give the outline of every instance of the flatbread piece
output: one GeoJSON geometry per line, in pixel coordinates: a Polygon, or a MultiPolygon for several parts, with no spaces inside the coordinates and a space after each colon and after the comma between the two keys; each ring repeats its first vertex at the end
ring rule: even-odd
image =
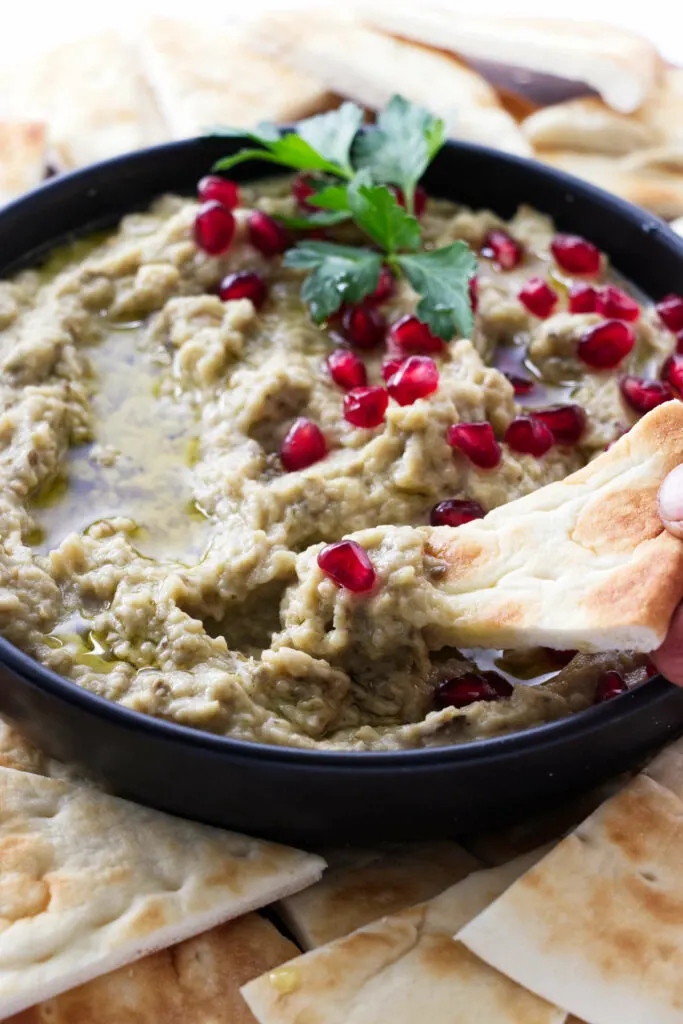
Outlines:
{"type": "Polygon", "coordinates": [[[216,126],[252,127],[262,120],[287,121],[300,119],[335,105],[334,99],[318,81],[262,56],[250,48],[240,29],[235,27],[157,17],[149,21],[140,38],[141,53],[160,107],[169,126],[171,137],[178,139],[197,136],[216,126]]]}
{"type": "Polygon", "coordinates": [[[456,843],[446,841],[404,845],[370,855],[359,855],[358,861],[335,869],[333,859],[327,857],[331,867],[318,883],[279,902],[277,910],[304,950],[310,950],[347,934],[380,917],[397,912],[434,896],[480,867],[479,862],[456,843]]]}
{"type": "Polygon", "coordinates": [[[297,947],[282,935],[268,920],[256,914],[248,914],[165,950],[154,953],[138,961],[13,1016],[6,1024],[159,1024],[256,1024],[240,992],[240,985],[298,955],[297,947]]]}
{"type": "Polygon", "coordinates": [[[320,857],[175,818],[79,785],[0,767],[0,1019],[132,961],[268,903],[317,880],[325,864],[320,857]]]}
{"type": "Polygon", "coordinates": [[[37,186],[43,178],[46,164],[46,128],[43,122],[0,121],[0,205],[37,186]]]}
{"type": "Polygon", "coordinates": [[[536,998],[484,964],[452,938],[453,933],[499,895],[535,861],[535,854],[505,866],[473,874],[430,901],[379,921],[305,955],[246,985],[241,991],[260,1024],[386,1024],[414,1024],[415,1020],[436,1024],[470,1024],[473,1020],[492,1024],[563,1024],[565,1013],[536,998]]]}
{"type": "Polygon", "coordinates": [[[671,792],[643,775],[606,803],[478,917],[458,932],[458,937],[475,954],[535,992],[592,1024],[641,1024],[649,1020],[661,1024],[679,1024],[683,1017],[683,876],[681,872],[681,851],[683,844],[683,803],[671,792]]]}
{"type": "Polygon", "coordinates": [[[683,543],[665,530],[657,510],[658,487],[670,470],[683,462],[683,402],[670,401],[650,412],[603,454],[570,476],[496,509],[483,518],[455,529],[440,526],[430,531],[427,548],[444,566],[443,575],[432,582],[434,590],[432,639],[462,647],[512,648],[520,646],[546,646],[584,651],[628,650],[651,651],[661,644],[674,610],[683,597],[683,543]]]}
{"type": "Polygon", "coordinates": [[[317,79],[333,91],[371,109],[382,109],[397,91],[414,103],[422,105],[444,120],[450,136],[488,145],[522,155],[529,155],[530,148],[514,120],[501,105],[494,91],[484,78],[450,56],[394,38],[347,18],[326,11],[319,14],[307,12],[305,17],[295,13],[268,14],[248,24],[249,42],[269,56],[317,79]]]}

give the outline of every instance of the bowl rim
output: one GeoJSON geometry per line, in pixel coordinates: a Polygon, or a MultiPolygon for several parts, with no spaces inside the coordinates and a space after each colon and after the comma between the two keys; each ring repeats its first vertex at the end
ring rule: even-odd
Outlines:
{"type": "MultiPolygon", "coordinates": [[[[274,763],[351,770],[394,770],[398,767],[417,769],[504,757],[554,746],[558,740],[576,739],[601,729],[606,722],[617,718],[646,714],[670,695],[674,687],[659,673],[614,699],[550,722],[506,734],[443,746],[383,750],[351,750],[317,749],[261,743],[212,733],[131,709],[94,693],[53,671],[0,635],[0,664],[49,695],[132,732],[149,734],[152,738],[245,760],[257,759],[274,763]]],[[[474,154],[501,165],[514,165],[533,175],[550,179],[573,195],[578,193],[608,209],[644,232],[656,231],[672,255],[683,263],[683,240],[659,217],[568,173],[533,160],[474,143],[449,140],[444,145],[445,152],[474,154]]],[[[0,211],[0,221],[29,209],[37,197],[59,199],[60,192],[82,182],[85,189],[101,176],[173,151],[189,151],[209,144],[217,136],[203,136],[160,144],[131,152],[50,178],[29,192],[6,204],[0,211]]],[[[27,252],[1,272],[0,279],[13,272],[14,265],[26,266],[29,260],[59,242],[55,241],[27,252]]],[[[88,230],[87,224],[72,230],[75,237],[88,230]]]]}

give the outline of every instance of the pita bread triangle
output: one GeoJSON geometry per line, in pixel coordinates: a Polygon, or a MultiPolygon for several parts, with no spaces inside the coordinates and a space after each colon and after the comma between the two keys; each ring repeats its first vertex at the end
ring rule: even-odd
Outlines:
{"type": "Polygon", "coordinates": [[[0,1019],[158,950],[268,903],[319,879],[325,862],[317,856],[186,821],[106,795],[92,788],[0,767],[0,1019]]]}
{"type": "Polygon", "coordinates": [[[247,984],[242,991],[259,1024],[410,1024],[420,1020],[434,1024],[470,1024],[474,1021],[490,1024],[563,1024],[565,1013],[530,994],[481,962],[451,937],[455,931],[507,888],[539,855],[538,851],[502,867],[476,872],[428,902],[380,920],[301,957],[247,984]]]}
{"type": "Polygon", "coordinates": [[[681,850],[683,846],[683,803],[675,794],[644,775],[637,776],[627,787],[607,802],[480,915],[462,928],[457,937],[474,953],[521,984],[591,1024],[641,1024],[649,1020],[661,1024],[679,1024],[683,1017],[683,876],[681,872],[681,850]]]}
{"type": "Polygon", "coordinates": [[[254,1024],[254,1019],[240,993],[240,986],[297,955],[298,949],[268,921],[257,914],[248,914],[170,948],[152,954],[136,962],[22,1012],[8,1020],[8,1024],[131,1024],[160,1024],[164,1022],[181,1022],[185,1024],[254,1024]]]}
{"type": "Polygon", "coordinates": [[[0,126],[0,205],[41,183],[44,174],[46,161],[46,126],[40,122],[1,121],[0,126]]]}

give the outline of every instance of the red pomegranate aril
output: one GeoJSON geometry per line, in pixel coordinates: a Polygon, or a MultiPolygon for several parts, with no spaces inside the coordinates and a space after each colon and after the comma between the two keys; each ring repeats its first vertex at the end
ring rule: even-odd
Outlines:
{"type": "Polygon", "coordinates": [[[457,527],[464,524],[484,517],[485,511],[477,501],[464,499],[445,499],[434,506],[430,513],[430,524],[434,526],[442,526],[457,527]]]}
{"type": "Polygon", "coordinates": [[[224,301],[231,301],[241,299],[250,299],[256,308],[260,308],[266,300],[268,291],[266,283],[258,273],[251,271],[241,271],[226,276],[219,286],[219,297],[224,301]]]}
{"type": "Polygon", "coordinates": [[[305,417],[301,417],[294,422],[287,433],[281,445],[280,456],[284,468],[288,471],[294,471],[304,469],[325,457],[327,453],[327,446],[323,433],[317,425],[305,417]]]}
{"type": "Polygon", "coordinates": [[[521,416],[516,418],[510,423],[505,432],[504,439],[505,443],[514,451],[525,454],[529,454],[537,458],[542,456],[554,445],[554,436],[549,427],[539,419],[528,416],[521,416]]]}
{"type": "Polygon", "coordinates": [[[667,381],[648,380],[629,375],[623,378],[620,383],[620,390],[625,402],[635,411],[641,414],[647,413],[659,405],[673,398],[672,388],[667,381]]]}
{"type": "Polygon", "coordinates": [[[345,419],[354,426],[369,429],[379,426],[384,420],[388,404],[389,397],[387,392],[382,386],[370,386],[366,387],[357,387],[347,393],[344,397],[343,403],[345,419]]]}
{"type": "Polygon", "coordinates": [[[577,353],[580,359],[589,366],[595,369],[602,370],[613,369],[630,353],[635,343],[635,336],[631,327],[622,320],[611,319],[590,328],[584,333],[579,342],[577,353]]]}
{"type": "Polygon", "coordinates": [[[399,370],[408,357],[389,357],[383,361],[381,369],[382,376],[385,382],[388,382],[391,377],[399,370]]]}
{"type": "Polygon", "coordinates": [[[371,306],[358,305],[345,308],[342,317],[342,331],[345,337],[354,345],[363,349],[370,349],[381,343],[385,336],[386,330],[386,320],[379,311],[371,306]]]}
{"type": "Polygon", "coordinates": [[[621,289],[611,285],[607,285],[598,290],[596,298],[596,312],[606,317],[631,322],[636,321],[640,314],[640,308],[637,302],[621,289]]]}
{"type": "Polygon", "coordinates": [[[323,547],[317,557],[317,563],[322,572],[340,587],[355,593],[363,593],[372,589],[376,581],[376,574],[366,550],[354,540],[344,540],[323,547]]]}
{"type": "Polygon", "coordinates": [[[528,395],[534,390],[535,382],[530,378],[506,372],[504,375],[508,381],[512,384],[515,396],[521,396],[528,395]]]}
{"type": "Polygon", "coordinates": [[[470,279],[468,286],[469,297],[473,313],[476,313],[478,309],[479,293],[479,279],[475,276],[470,279]]]}
{"type": "Polygon", "coordinates": [[[551,251],[556,262],[563,270],[575,274],[595,274],[599,272],[601,260],[600,251],[591,243],[579,236],[566,234],[557,234],[551,244],[551,251]]]}
{"type": "Polygon", "coordinates": [[[406,315],[391,326],[388,338],[390,346],[395,350],[405,355],[414,354],[433,354],[440,353],[444,346],[442,339],[432,333],[426,324],[413,315],[406,315]]]}
{"type": "Polygon", "coordinates": [[[683,329],[677,332],[675,336],[676,342],[676,346],[675,350],[677,354],[683,354],[683,329]]]}
{"type": "Polygon", "coordinates": [[[462,452],[473,464],[482,469],[492,469],[498,465],[501,459],[501,448],[495,438],[492,426],[487,422],[475,422],[473,423],[461,423],[449,427],[447,434],[448,443],[462,452]]]}
{"type": "Polygon", "coordinates": [[[671,332],[676,332],[683,329],[683,296],[675,294],[669,294],[662,299],[655,307],[662,322],[671,332]]]}
{"type": "Polygon", "coordinates": [[[255,210],[249,216],[247,225],[249,241],[261,254],[268,258],[282,253],[290,246],[290,236],[286,228],[269,215],[259,210],[255,210]]]}
{"type": "Polygon", "coordinates": [[[433,393],[438,389],[439,379],[439,374],[437,366],[429,356],[411,356],[400,365],[397,371],[389,380],[387,384],[388,393],[399,405],[406,406],[433,393]]]}
{"type": "MultiPolygon", "coordinates": [[[[423,186],[417,185],[415,189],[413,200],[414,213],[416,217],[420,217],[425,211],[427,200],[427,194],[423,186]]],[[[387,188],[392,192],[400,206],[405,208],[406,204],[405,196],[403,190],[399,187],[395,185],[388,185],[387,188]]]]}
{"type": "Polygon", "coordinates": [[[579,281],[571,286],[568,297],[568,308],[570,313],[592,313],[596,311],[597,297],[597,291],[593,286],[579,281]]]}
{"type": "Polygon", "coordinates": [[[306,210],[314,209],[315,207],[308,203],[308,199],[317,192],[313,184],[313,180],[312,176],[304,173],[297,174],[292,183],[292,194],[299,207],[306,210]]]}
{"type": "Polygon", "coordinates": [[[202,203],[214,200],[220,203],[228,210],[233,210],[239,205],[240,199],[239,187],[234,181],[214,175],[207,175],[200,180],[197,187],[198,197],[202,203]]]}
{"type": "Polygon", "coordinates": [[[595,704],[602,703],[628,691],[628,687],[621,675],[615,671],[606,671],[598,680],[596,687],[594,701],[595,704]]]}
{"type": "Polygon", "coordinates": [[[683,397],[683,359],[680,359],[675,356],[670,356],[665,360],[660,372],[660,379],[668,383],[676,394],[676,397],[683,397]]]}
{"type": "Polygon", "coordinates": [[[195,217],[193,229],[194,239],[198,247],[208,254],[215,256],[220,255],[229,249],[235,230],[234,214],[219,202],[215,200],[210,200],[200,206],[195,217]]]}
{"type": "Polygon", "coordinates": [[[551,315],[558,301],[558,294],[540,277],[532,277],[526,282],[518,293],[518,297],[527,310],[538,318],[545,319],[551,315]]]}
{"type": "Polygon", "coordinates": [[[380,271],[378,283],[374,291],[370,295],[366,297],[365,302],[379,304],[384,302],[392,295],[395,285],[395,279],[389,267],[383,266],[380,271]]]}
{"type": "Polygon", "coordinates": [[[327,360],[327,366],[331,377],[336,384],[346,390],[367,385],[367,371],[364,363],[356,354],[345,349],[336,349],[329,356],[327,360]]]}
{"type": "Polygon", "coordinates": [[[578,442],[586,427],[586,413],[581,406],[571,404],[566,405],[534,410],[533,417],[546,425],[552,433],[556,444],[565,445],[572,445],[578,442]]]}
{"type": "Polygon", "coordinates": [[[523,250],[521,245],[505,231],[501,229],[493,229],[487,236],[481,250],[482,255],[495,261],[502,270],[512,270],[521,263],[523,256],[523,250]]]}
{"type": "Polygon", "coordinates": [[[496,675],[495,673],[484,673],[470,672],[456,678],[444,681],[437,689],[435,695],[435,701],[438,707],[443,708],[449,707],[462,708],[478,701],[495,701],[508,696],[513,692],[513,687],[500,676],[495,681],[488,677],[496,675]]]}

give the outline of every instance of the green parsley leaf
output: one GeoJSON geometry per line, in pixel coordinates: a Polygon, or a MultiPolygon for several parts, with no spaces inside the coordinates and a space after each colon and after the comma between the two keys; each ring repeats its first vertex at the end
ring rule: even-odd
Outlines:
{"type": "Polygon", "coordinates": [[[377,288],[382,263],[380,254],[367,249],[318,241],[304,241],[286,252],[283,261],[287,267],[312,271],[303,284],[301,292],[302,300],[307,303],[314,322],[321,323],[338,310],[343,303],[358,303],[377,288]]]}
{"type": "Polygon", "coordinates": [[[431,161],[445,141],[444,124],[423,108],[412,104],[397,94],[390,101],[385,110],[378,115],[375,129],[359,135],[353,147],[353,160],[358,169],[368,169],[374,181],[394,184],[402,189],[408,210],[412,212],[415,187],[431,161]]]}
{"type": "Polygon", "coordinates": [[[413,251],[418,248],[420,241],[420,227],[418,221],[401,207],[396,198],[385,185],[372,185],[367,172],[360,172],[347,187],[348,204],[354,220],[373,240],[390,254],[405,250],[413,251]]]}
{"type": "Polygon", "coordinates": [[[354,172],[350,160],[351,145],[363,122],[363,110],[351,102],[346,102],[336,110],[310,118],[299,123],[297,127],[298,135],[314,150],[330,164],[338,167],[350,178],[354,172]]]}
{"type": "Polygon", "coordinates": [[[464,241],[458,241],[442,248],[397,257],[397,261],[414,289],[421,297],[416,310],[417,316],[429,326],[432,332],[448,342],[458,330],[463,337],[469,337],[473,331],[474,321],[469,294],[469,282],[476,272],[477,264],[476,257],[464,241]]]}
{"type": "MultiPolygon", "coordinates": [[[[343,185],[336,186],[323,183],[307,201],[310,205],[323,209],[348,212],[349,206],[347,192],[347,187],[343,185]]],[[[314,188],[316,183],[312,182],[314,188]]]]}
{"type": "Polygon", "coordinates": [[[329,227],[334,226],[348,220],[350,216],[348,212],[320,210],[315,212],[313,211],[307,216],[295,216],[289,217],[282,214],[272,214],[276,219],[285,226],[294,230],[302,230],[319,227],[329,227]]]}
{"type": "Polygon", "coordinates": [[[252,140],[262,145],[263,149],[249,148],[241,150],[232,156],[220,159],[213,166],[214,171],[225,171],[249,159],[257,159],[289,167],[296,170],[317,171],[335,174],[339,174],[339,168],[322,157],[303,139],[295,133],[287,133],[274,140],[248,132],[252,140]]]}

